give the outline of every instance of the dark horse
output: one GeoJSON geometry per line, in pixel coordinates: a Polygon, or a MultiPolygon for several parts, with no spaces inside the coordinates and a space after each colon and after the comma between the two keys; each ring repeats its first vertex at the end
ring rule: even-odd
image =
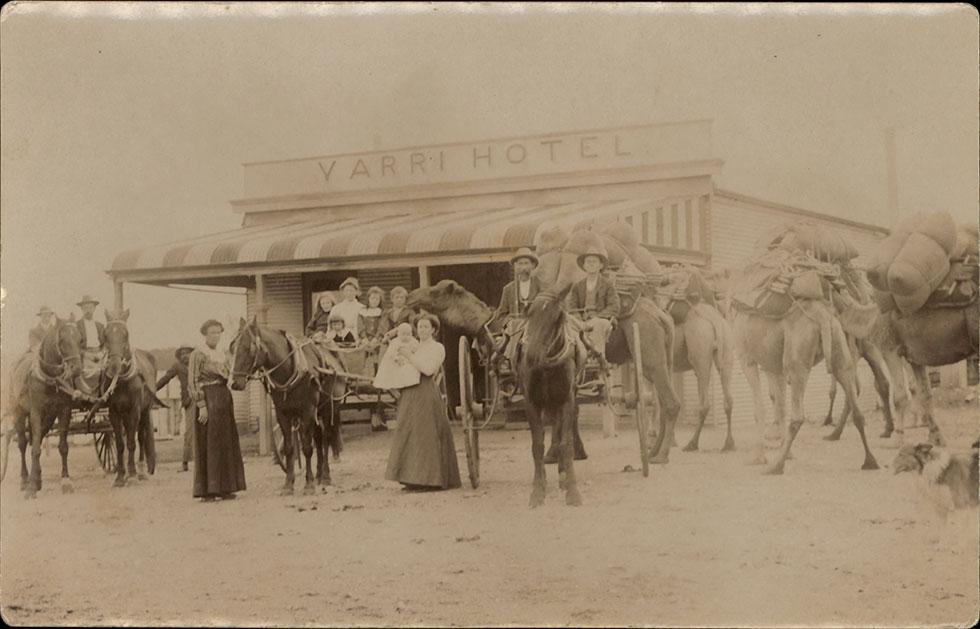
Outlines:
{"type": "Polygon", "coordinates": [[[106,312],[106,336],[107,362],[100,384],[100,399],[105,399],[109,410],[109,417],[115,437],[116,455],[116,477],[113,486],[122,487],[126,485],[127,477],[138,477],[140,481],[146,479],[141,464],[137,473],[135,451],[138,438],[142,455],[146,458],[147,471],[152,475],[155,470],[155,443],[150,412],[153,407],[166,408],[165,404],[158,399],[152,389],[155,382],[156,366],[152,355],[142,350],[131,350],[126,322],[130,313],[127,309],[119,312],[106,312]],[[123,450],[128,450],[128,460],[124,466],[123,450]]]}
{"type": "Polygon", "coordinates": [[[27,498],[35,498],[42,485],[40,459],[42,441],[53,425],[55,418],[60,418],[60,435],[59,450],[62,460],[62,489],[66,494],[73,490],[68,472],[68,430],[73,399],[76,393],[72,383],[75,375],[80,369],[80,334],[74,322],[57,319],[54,326],[47,332],[35,354],[28,354],[15,369],[11,382],[15,390],[12,395],[14,421],[21,455],[21,487],[27,498]],[[30,435],[32,468],[29,477],[26,461],[28,431],[30,435]]]}
{"type": "Polygon", "coordinates": [[[517,370],[522,389],[525,393],[525,402],[532,438],[532,454],[534,462],[534,479],[530,502],[531,508],[544,504],[546,485],[544,454],[544,426],[549,424],[554,427],[558,448],[559,484],[565,491],[566,505],[578,506],[583,502],[577,487],[573,463],[575,425],[577,421],[576,376],[586,357],[567,324],[565,312],[560,301],[562,294],[549,290],[540,292],[528,310],[524,344],[517,361],[517,370]]]}
{"type": "Polygon", "coordinates": [[[239,330],[231,345],[233,354],[232,389],[240,391],[244,389],[249,378],[258,372],[273,401],[279,426],[282,433],[286,479],[280,495],[292,495],[294,490],[294,452],[292,435],[294,428],[299,430],[301,447],[306,460],[306,482],[303,494],[315,494],[317,483],[324,486],[331,485],[329,464],[324,445],[324,437],[337,455],[341,450],[339,405],[334,402],[342,398],[346,387],[344,379],[334,374],[344,370],[334,355],[319,350],[307,339],[293,342],[284,332],[260,325],[254,316],[249,322],[241,318],[239,330]],[[310,462],[315,448],[317,461],[316,484],[310,462]]]}

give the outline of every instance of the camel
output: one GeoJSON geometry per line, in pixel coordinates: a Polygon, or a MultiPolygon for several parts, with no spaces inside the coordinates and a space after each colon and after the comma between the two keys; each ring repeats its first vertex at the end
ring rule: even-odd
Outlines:
{"type": "Polygon", "coordinates": [[[778,425],[785,425],[785,390],[788,383],[791,390],[791,413],[778,459],[765,470],[765,474],[782,474],[793,441],[804,422],[803,405],[806,383],[812,368],[826,358],[831,372],[840,384],[852,409],[851,418],[861,437],[865,455],[862,470],[873,470],[879,467],[868,445],[864,424],[864,417],[857,403],[855,364],[851,356],[843,329],[829,304],[818,300],[798,299],[783,317],[776,319],[741,309],[735,314],[734,331],[739,360],[753,393],[757,433],[750,464],[767,464],[763,446],[763,429],[765,422],[765,406],[759,374],[760,369],[767,375],[773,397],[778,425]]]}
{"type": "MultiPolygon", "coordinates": [[[[719,308],[702,301],[690,306],[683,321],[676,324],[673,351],[673,373],[694,372],[698,383],[699,408],[698,421],[694,434],[682,450],[686,452],[698,451],[700,435],[711,408],[711,385],[712,365],[718,372],[721,380],[724,408],[727,421],[727,433],[722,452],[733,451],[735,447],[731,429],[733,402],[731,391],[731,379],[734,366],[734,342],[731,327],[719,308]]],[[[677,275],[666,291],[660,291],[661,295],[671,295],[671,286],[681,284],[686,285],[694,270],[686,270],[677,275]]]]}

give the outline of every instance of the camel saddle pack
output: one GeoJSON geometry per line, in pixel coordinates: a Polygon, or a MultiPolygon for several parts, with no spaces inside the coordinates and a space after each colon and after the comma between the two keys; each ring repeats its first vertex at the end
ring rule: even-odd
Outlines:
{"type": "MultiPolygon", "coordinates": [[[[980,267],[977,255],[968,254],[958,259],[950,260],[950,269],[938,286],[931,294],[920,310],[925,311],[933,309],[954,308],[961,308],[971,306],[977,303],[980,292],[980,267]]],[[[883,292],[877,296],[878,304],[882,312],[886,312],[894,310],[901,312],[891,293],[883,292]]]]}

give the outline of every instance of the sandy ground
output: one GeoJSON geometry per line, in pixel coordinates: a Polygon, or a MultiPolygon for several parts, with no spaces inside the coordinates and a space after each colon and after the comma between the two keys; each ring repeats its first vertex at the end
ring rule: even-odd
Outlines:
{"type": "MultiPolygon", "coordinates": [[[[783,477],[765,477],[744,463],[751,428],[736,426],[740,452],[721,454],[722,430],[706,429],[699,454],[675,451],[667,467],[656,467],[647,479],[623,466],[638,467],[636,439],[624,420],[617,438],[605,440],[593,425],[583,435],[591,458],[576,465],[585,505],[567,508],[559,495],[554,467],[550,467],[547,505],[532,511],[527,506],[532,468],[527,431],[489,431],[482,436],[483,481],[479,489],[408,495],[382,478],[391,435],[377,434],[350,440],[341,460],[333,465],[334,486],[314,496],[278,497],[283,474],[266,459],[250,457],[245,461],[249,490],[235,501],[201,505],[190,498],[190,476],[166,462],[150,480],[115,489],[97,467],[91,446],[72,449],[76,493],[61,495],[57,452],[45,459],[45,487],[37,500],[26,501],[18,491],[16,459],[1,490],[0,589],[4,621],[15,624],[394,625],[536,624],[541,625],[892,625],[973,624],[978,612],[977,509],[960,513],[940,526],[914,489],[916,479],[887,470],[896,451],[875,437],[872,444],[883,470],[862,473],[860,444],[852,427],[836,445],[819,439],[824,430],[805,425],[783,477]]],[[[978,433],[976,407],[938,410],[940,422],[953,445],[965,449],[978,433]]],[[[458,432],[457,445],[465,483],[465,460],[458,432]]],[[[681,427],[677,439],[683,444],[691,431],[681,427]]]]}

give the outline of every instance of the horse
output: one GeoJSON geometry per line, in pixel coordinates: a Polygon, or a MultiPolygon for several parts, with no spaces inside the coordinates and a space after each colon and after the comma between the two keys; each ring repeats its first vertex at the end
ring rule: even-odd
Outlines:
{"type": "Polygon", "coordinates": [[[254,315],[249,322],[241,318],[238,333],[230,345],[233,353],[232,390],[244,390],[247,380],[258,373],[273,402],[283,439],[286,480],[280,491],[281,496],[293,495],[295,489],[293,430],[299,430],[299,442],[306,460],[304,494],[315,494],[317,484],[328,487],[331,483],[329,464],[324,445],[325,437],[336,454],[341,450],[340,410],[336,402],[342,398],[346,389],[342,365],[331,353],[318,350],[310,340],[294,341],[284,332],[259,324],[254,315]],[[317,462],[315,482],[311,460],[315,449],[317,462]]]}
{"type": "Polygon", "coordinates": [[[719,308],[710,303],[715,301],[714,290],[702,299],[702,288],[707,289],[699,272],[693,269],[684,269],[672,275],[672,280],[660,294],[668,297],[669,301],[665,309],[675,314],[675,334],[673,352],[673,373],[693,371],[697,379],[699,402],[698,422],[691,440],[681,449],[686,452],[697,451],[699,447],[699,439],[706,419],[711,410],[711,389],[712,365],[718,371],[721,381],[724,409],[727,421],[727,432],[722,452],[735,450],[732,432],[733,398],[731,392],[731,380],[734,367],[734,342],[731,327],[719,308]],[[677,288],[686,289],[692,286],[695,281],[697,298],[692,300],[691,295],[677,295],[677,288]]]}
{"type": "MultiPolygon", "coordinates": [[[[417,311],[422,309],[438,317],[443,328],[447,330],[458,330],[472,339],[481,360],[473,360],[474,370],[483,369],[495,347],[495,334],[501,333],[501,322],[495,318],[490,307],[457,282],[449,279],[445,279],[432,286],[416,288],[407,297],[406,306],[417,311]]],[[[578,429],[577,418],[574,425],[575,460],[584,460],[587,456],[578,429]]],[[[474,373],[475,394],[480,400],[484,394],[482,374],[474,373]]],[[[557,434],[555,429],[552,433],[552,445],[544,459],[550,463],[549,455],[553,455],[557,463],[557,434]]],[[[457,387],[447,386],[447,392],[458,391],[457,387]]],[[[446,377],[450,379],[453,375],[447,365],[446,377]]]]}
{"type": "Polygon", "coordinates": [[[42,441],[53,425],[55,418],[60,418],[60,432],[59,451],[62,461],[61,485],[63,493],[71,493],[73,489],[68,470],[68,442],[67,438],[73,400],[78,399],[81,394],[73,388],[73,378],[81,369],[80,333],[74,321],[56,318],[55,324],[48,330],[35,354],[26,354],[12,376],[12,410],[21,458],[21,486],[26,498],[35,498],[42,486],[40,460],[42,441]],[[31,447],[31,468],[29,476],[25,459],[29,433],[31,447]]]}
{"type": "Polygon", "coordinates": [[[127,323],[129,313],[128,309],[120,311],[106,311],[106,326],[105,330],[107,355],[106,363],[99,385],[100,396],[97,405],[104,400],[109,410],[109,418],[115,438],[116,456],[116,470],[115,487],[125,487],[128,478],[136,477],[140,480],[146,480],[142,458],[146,457],[146,471],[152,475],[155,471],[155,442],[150,412],[152,408],[166,408],[165,404],[157,398],[152,388],[155,382],[156,366],[154,357],[147,351],[131,348],[127,323]],[[141,452],[139,471],[137,467],[135,454],[138,439],[141,452]],[[124,451],[128,451],[128,459],[124,465],[124,451]]]}

